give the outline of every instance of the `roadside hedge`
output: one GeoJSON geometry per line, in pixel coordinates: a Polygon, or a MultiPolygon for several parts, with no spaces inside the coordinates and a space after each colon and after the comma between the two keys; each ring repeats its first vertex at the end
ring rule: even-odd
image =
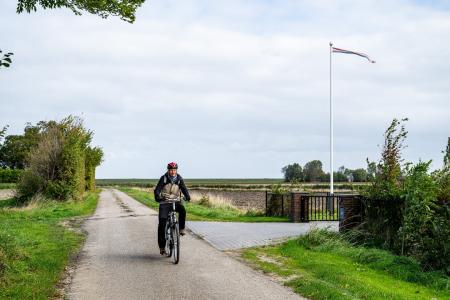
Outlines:
{"type": "Polygon", "coordinates": [[[60,200],[66,200],[71,199],[78,200],[82,199],[85,191],[94,189],[95,168],[102,162],[103,152],[100,148],[89,146],[92,140],[93,132],[84,127],[82,119],[76,117],[70,116],[58,122],[54,121],[42,122],[39,123],[39,140],[35,148],[31,149],[27,159],[27,166],[18,184],[18,195],[23,202],[37,195],[42,195],[48,198],[60,200]]]}
{"type": "Polygon", "coordinates": [[[4,169],[0,169],[0,183],[17,183],[19,180],[22,173],[22,170],[18,169],[14,169],[6,168],[4,169]]]}
{"type": "MultiPolygon", "coordinates": [[[[403,165],[401,154],[407,134],[403,121],[394,119],[385,133],[385,141],[382,151],[381,159],[376,166],[375,177],[371,186],[365,191],[364,206],[364,221],[359,232],[364,243],[393,251],[394,253],[411,257],[420,262],[424,270],[443,270],[450,275],[450,212],[448,186],[450,182],[450,165],[448,159],[444,159],[443,168],[434,172],[430,172],[431,161],[414,164],[408,163],[403,165]]],[[[450,147],[447,147],[446,157],[450,157],[450,147]]]]}

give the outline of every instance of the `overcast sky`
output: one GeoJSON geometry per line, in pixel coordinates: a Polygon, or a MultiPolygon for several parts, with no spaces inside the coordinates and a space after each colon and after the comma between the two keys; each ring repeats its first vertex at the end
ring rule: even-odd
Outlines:
{"type": "Polygon", "coordinates": [[[16,15],[15,10],[16,1],[3,1],[0,5],[0,49],[15,52],[12,68],[0,70],[0,125],[10,124],[9,134],[21,133],[25,123],[62,118],[70,114],[83,116],[87,127],[95,132],[94,143],[105,150],[105,160],[96,173],[98,178],[152,178],[161,175],[170,160],[180,163],[180,173],[189,178],[230,177],[281,177],[280,170],[285,164],[320,159],[329,170],[329,40],[337,47],[368,53],[377,63],[372,64],[357,56],[333,54],[335,117],[335,168],[344,165],[351,168],[366,167],[365,159],[378,160],[384,131],[393,118],[408,117],[408,147],[404,152],[405,160],[413,161],[433,159],[433,168],[440,167],[450,127],[450,5],[449,1],[217,1],[147,1],[139,10],[134,25],[115,18],[104,19],[87,13],[77,17],[67,10],[40,11],[32,14],[16,15]]]}

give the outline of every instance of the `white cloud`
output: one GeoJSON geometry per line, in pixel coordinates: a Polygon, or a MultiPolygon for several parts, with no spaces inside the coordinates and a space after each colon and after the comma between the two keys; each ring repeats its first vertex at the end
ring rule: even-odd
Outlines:
{"type": "Polygon", "coordinates": [[[10,124],[13,131],[19,131],[25,122],[83,113],[87,125],[95,131],[95,142],[104,147],[107,161],[98,170],[99,177],[157,177],[168,160],[179,160],[187,177],[276,177],[284,164],[319,159],[328,165],[328,41],[332,40],[340,47],[367,52],[378,62],[373,65],[358,57],[334,55],[334,90],[336,109],[336,167],[343,164],[350,167],[363,166],[366,157],[377,159],[383,131],[393,117],[410,117],[408,147],[405,153],[407,160],[434,158],[439,166],[450,123],[448,74],[450,70],[450,43],[445,38],[450,35],[450,12],[444,9],[407,2],[377,1],[193,1],[149,1],[139,10],[137,22],[131,25],[115,19],[104,20],[87,14],[77,17],[66,11],[45,11],[30,15],[15,15],[13,4],[1,4],[0,23],[3,49],[15,51],[13,68],[0,71],[0,123],[10,124]]]}

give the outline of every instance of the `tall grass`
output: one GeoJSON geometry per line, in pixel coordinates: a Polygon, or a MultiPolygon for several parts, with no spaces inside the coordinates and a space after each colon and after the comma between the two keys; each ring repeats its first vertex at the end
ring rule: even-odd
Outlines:
{"type": "Polygon", "coordinates": [[[279,245],[249,249],[242,251],[242,256],[252,264],[267,273],[274,275],[296,292],[311,299],[450,299],[450,278],[440,271],[428,272],[422,271],[420,263],[411,258],[395,255],[388,251],[372,248],[356,246],[343,235],[322,230],[314,230],[306,235],[279,245]]]}
{"type": "MultiPolygon", "coordinates": [[[[185,205],[187,212],[187,219],[193,221],[224,221],[247,222],[285,222],[289,220],[284,217],[266,217],[260,212],[240,210],[226,203],[219,203],[220,199],[215,205],[209,198],[204,198],[203,200],[199,199],[190,203],[186,201],[185,205]]],[[[140,202],[154,209],[159,209],[159,204],[154,199],[152,190],[144,190],[133,188],[126,188],[124,187],[119,189],[140,202]]]]}

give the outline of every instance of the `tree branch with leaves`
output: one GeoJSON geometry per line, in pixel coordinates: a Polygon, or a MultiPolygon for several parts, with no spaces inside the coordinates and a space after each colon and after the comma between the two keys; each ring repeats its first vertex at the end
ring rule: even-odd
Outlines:
{"type": "Polygon", "coordinates": [[[2,54],[3,52],[4,51],[0,50],[0,68],[5,67],[9,68],[12,62],[11,56],[14,54],[10,52],[8,53],[2,54]]]}
{"type": "Polygon", "coordinates": [[[132,23],[135,21],[135,15],[136,11],[146,0],[18,0],[17,13],[27,12],[28,13],[37,11],[38,7],[45,9],[68,8],[76,15],[80,15],[84,12],[86,12],[97,15],[103,18],[106,18],[110,16],[116,16],[125,21],[132,23]]]}

